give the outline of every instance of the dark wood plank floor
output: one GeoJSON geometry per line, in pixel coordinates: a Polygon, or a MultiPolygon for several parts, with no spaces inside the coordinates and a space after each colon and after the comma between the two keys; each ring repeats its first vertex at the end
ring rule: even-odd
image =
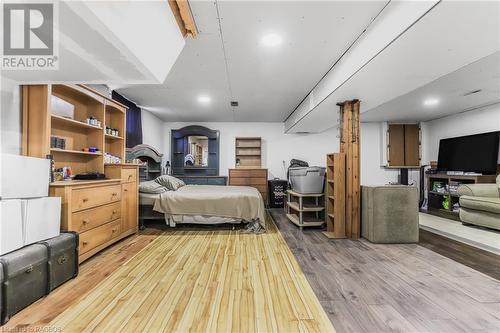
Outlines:
{"type": "Polygon", "coordinates": [[[420,229],[420,234],[419,245],[420,245],[460,263],[470,267],[494,278],[500,281],[500,256],[490,252],[453,240],[436,234],[422,229],[420,229]]]}
{"type": "MultiPolygon", "coordinates": [[[[417,244],[373,244],[367,241],[329,240],[317,229],[300,231],[296,226],[289,223],[281,209],[275,209],[271,212],[275,221],[302,268],[315,292],[338,332],[500,332],[500,281],[499,281],[417,244]]],[[[427,236],[427,245],[431,242],[427,236]]]]}

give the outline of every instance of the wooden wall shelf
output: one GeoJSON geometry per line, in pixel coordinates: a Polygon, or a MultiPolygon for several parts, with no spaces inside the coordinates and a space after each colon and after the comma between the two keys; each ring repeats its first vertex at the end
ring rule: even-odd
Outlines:
{"type": "Polygon", "coordinates": [[[258,168],[262,166],[262,141],[260,137],[236,137],[235,142],[235,162],[236,168],[258,168]]]}

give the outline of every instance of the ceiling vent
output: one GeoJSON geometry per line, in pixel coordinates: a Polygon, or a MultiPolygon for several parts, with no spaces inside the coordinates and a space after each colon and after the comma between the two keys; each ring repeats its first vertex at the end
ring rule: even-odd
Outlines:
{"type": "Polygon", "coordinates": [[[482,91],[482,89],[478,89],[476,90],[470,91],[464,94],[463,96],[467,96],[478,93],[482,91]]]}
{"type": "Polygon", "coordinates": [[[239,106],[239,102],[237,101],[231,101],[230,104],[232,107],[238,107],[239,106]]]}

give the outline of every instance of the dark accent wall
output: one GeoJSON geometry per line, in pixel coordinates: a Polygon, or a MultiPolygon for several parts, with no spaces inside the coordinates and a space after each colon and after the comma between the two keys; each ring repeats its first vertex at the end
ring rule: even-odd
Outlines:
{"type": "Polygon", "coordinates": [[[128,110],[126,116],[126,148],[132,148],[138,145],[143,143],[142,132],[142,124],[141,109],[137,105],[115,91],[112,91],[112,99],[113,99],[127,106],[128,110]]]}

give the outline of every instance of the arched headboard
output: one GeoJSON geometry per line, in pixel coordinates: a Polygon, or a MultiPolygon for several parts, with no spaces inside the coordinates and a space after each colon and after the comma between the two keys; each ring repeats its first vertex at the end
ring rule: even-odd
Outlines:
{"type": "Polygon", "coordinates": [[[154,179],[162,174],[162,156],[164,155],[159,152],[153,147],[149,145],[145,144],[140,144],[130,148],[126,148],[126,160],[139,159],[146,164],[140,166],[140,181],[150,180],[154,179]]]}
{"type": "Polygon", "coordinates": [[[171,131],[171,151],[172,173],[173,175],[196,176],[219,176],[219,140],[220,134],[218,130],[212,130],[203,126],[193,125],[171,131]],[[188,150],[188,136],[204,136],[208,138],[208,151],[207,166],[185,166],[184,161],[185,156],[188,150]]]}

